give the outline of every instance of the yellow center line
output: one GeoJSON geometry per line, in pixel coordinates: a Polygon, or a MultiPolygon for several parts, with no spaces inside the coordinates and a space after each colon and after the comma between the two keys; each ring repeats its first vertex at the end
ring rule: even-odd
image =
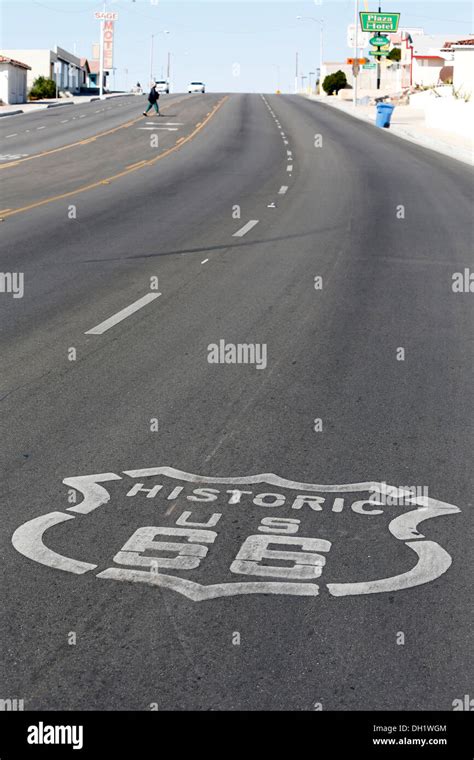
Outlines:
{"type": "Polygon", "coordinates": [[[217,104],[206,119],[191,133],[180,142],[168,149],[158,156],[152,159],[143,161],[131,166],[116,174],[70,191],[37,201],[20,208],[9,210],[2,214],[1,221],[9,217],[50,203],[59,200],[67,198],[107,184],[129,174],[147,166],[151,166],[182,147],[186,143],[193,139],[213,117],[223,104],[229,97],[225,96],[217,104]]]}
{"type": "Polygon", "coordinates": [[[103,137],[112,134],[121,129],[127,128],[138,122],[143,120],[143,115],[133,120],[114,128],[108,130],[85,139],[36,154],[11,162],[0,165],[0,170],[13,167],[25,162],[37,159],[75,147],[87,144],[94,141],[100,137],[103,137]]]}
{"type": "MultiPolygon", "coordinates": [[[[45,151],[20,159],[0,165],[0,171],[4,169],[16,166],[26,161],[29,161],[53,154],[75,147],[82,145],[86,145],[102,137],[112,134],[121,129],[129,128],[140,121],[143,121],[143,115],[142,115],[130,121],[100,133],[93,135],[88,138],[82,139],[76,142],[45,151]]],[[[181,100],[176,100],[169,104],[172,105],[176,105],[184,101],[181,100]]]]}

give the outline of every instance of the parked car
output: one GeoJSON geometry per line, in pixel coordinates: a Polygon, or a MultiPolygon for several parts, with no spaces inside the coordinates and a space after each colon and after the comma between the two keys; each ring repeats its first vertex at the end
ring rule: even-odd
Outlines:
{"type": "Polygon", "coordinates": [[[205,92],[205,84],[202,82],[191,82],[188,87],[188,93],[200,93],[204,94],[205,92]]]}
{"type": "Polygon", "coordinates": [[[165,80],[159,80],[155,82],[156,90],[160,93],[162,93],[169,94],[170,90],[169,88],[169,84],[170,83],[165,80]]]}

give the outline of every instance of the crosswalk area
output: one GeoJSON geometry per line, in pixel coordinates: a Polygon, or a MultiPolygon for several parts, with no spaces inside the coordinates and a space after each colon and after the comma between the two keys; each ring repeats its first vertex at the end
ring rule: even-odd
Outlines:
{"type": "Polygon", "coordinates": [[[153,121],[146,121],[144,126],[138,126],[137,129],[144,131],[153,131],[157,130],[174,132],[179,130],[179,128],[183,126],[183,123],[175,122],[161,122],[158,118],[153,121]]]}

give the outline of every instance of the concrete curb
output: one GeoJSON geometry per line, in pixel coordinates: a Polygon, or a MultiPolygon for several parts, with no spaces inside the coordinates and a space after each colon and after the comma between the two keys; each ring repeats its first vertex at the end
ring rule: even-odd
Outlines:
{"type": "Polygon", "coordinates": [[[11,116],[20,114],[25,113],[21,110],[16,110],[14,111],[4,112],[0,112],[0,118],[3,117],[11,116]]]}
{"type": "Polygon", "coordinates": [[[474,165],[474,149],[471,151],[452,146],[445,142],[425,135],[420,135],[415,132],[405,129],[396,125],[392,125],[389,129],[381,129],[375,126],[374,120],[365,114],[356,113],[336,103],[326,102],[325,99],[303,96],[308,99],[342,112],[353,118],[370,124],[376,129],[390,136],[390,134],[418,145],[442,154],[466,164],[472,168],[474,165]]]}
{"type": "Polygon", "coordinates": [[[57,103],[47,104],[46,107],[48,109],[53,108],[66,106],[71,105],[75,105],[75,103],[71,101],[62,103],[61,102],[57,103]]]}

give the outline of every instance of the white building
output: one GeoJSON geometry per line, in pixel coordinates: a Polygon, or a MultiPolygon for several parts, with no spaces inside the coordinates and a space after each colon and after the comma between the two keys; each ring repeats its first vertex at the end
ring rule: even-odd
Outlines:
{"type": "Polygon", "coordinates": [[[0,103],[7,104],[26,103],[27,85],[27,73],[30,67],[25,63],[0,54],[0,103]]]}
{"type": "Polygon", "coordinates": [[[459,40],[459,35],[437,35],[411,34],[405,33],[401,42],[401,64],[403,75],[402,86],[420,86],[429,87],[438,85],[442,78],[442,70],[453,65],[454,55],[448,48],[449,44],[459,40]]]}
{"type": "Polygon", "coordinates": [[[455,91],[460,97],[468,99],[474,102],[474,36],[466,39],[460,39],[453,43],[448,43],[447,49],[453,53],[453,86],[455,91]]]}
{"type": "Polygon", "coordinates": [[[58,90],[78,93],[81,82],[81,59],[56,45],[55,50],[45,49],[27,49],[3,50],[2,54],[25,62],[31,68],[28,72],[27,83],[28,91],[32,87],[34,80],[41,75],[57,82],[58,90]]]}

